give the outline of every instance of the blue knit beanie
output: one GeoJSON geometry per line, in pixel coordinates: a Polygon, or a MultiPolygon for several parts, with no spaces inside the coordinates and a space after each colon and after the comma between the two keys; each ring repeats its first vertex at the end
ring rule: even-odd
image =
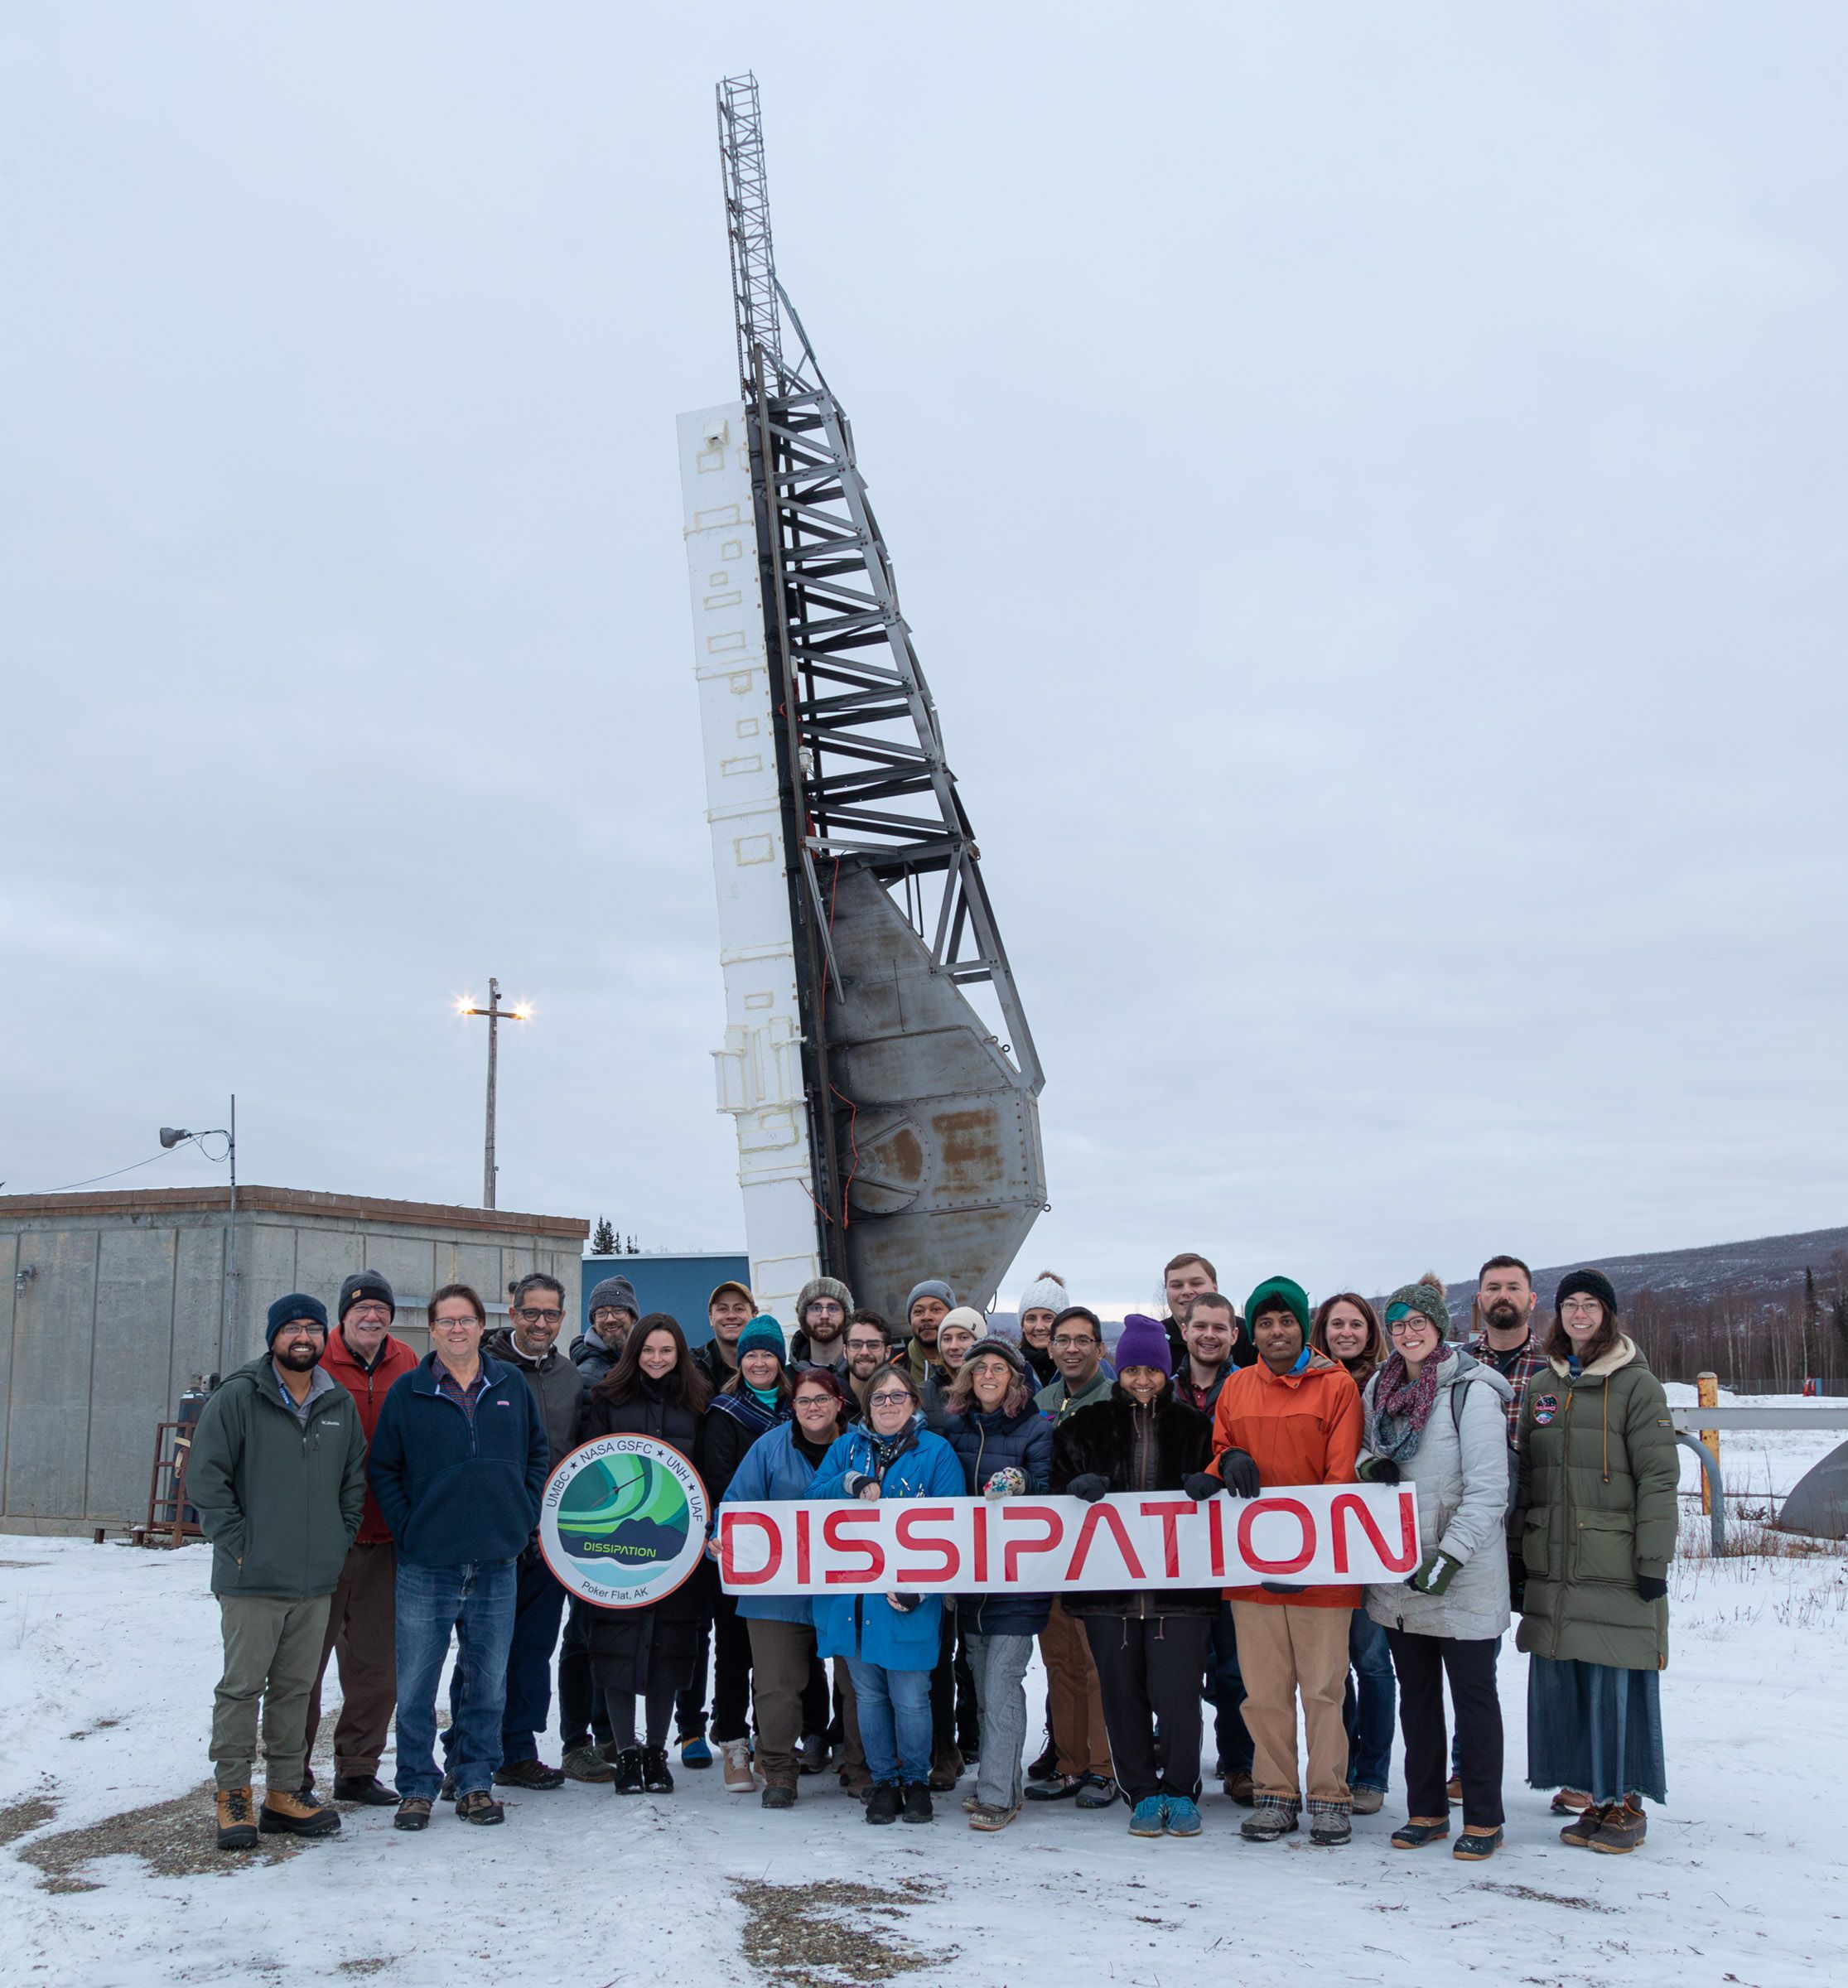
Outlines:
{"type": "Polygon", "coordinates": [[[783,1328],[773,1315],[760,1314],[752,1319],[740,1334],[734,1348],[735,1358],[741,1363],[745,1356],[753,1352],[771,1352],[781,1366],[786,1368],[788,1359],[787,1343],[783,1328]]]}
{"type": "Polygon", "coordinates": [[[276,1338],[284,1325],[297,1320],[306,1320],[317,1325],[325,1335],[327,1329],[328,1316],[326,1305],[314,1297],[301,1293],[292,1293],[277,1299],[269,1307],[267,1318],[266,1345],[272,1349],[276,1338]]]}
{"type": "Polygon", "coordinates": [[[1127,1314],[1113,1354],[1114,1363],[1119,1374],[1132,1366],[1154,1368],[1171,1378],[1173,1371],[1172,1354],[1165,1330],[1159,1321],[1146,1315],[1127,1314]]]}

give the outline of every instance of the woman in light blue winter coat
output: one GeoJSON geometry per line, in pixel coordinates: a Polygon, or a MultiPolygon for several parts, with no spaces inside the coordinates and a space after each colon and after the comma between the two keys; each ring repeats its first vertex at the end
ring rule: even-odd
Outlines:
{"type": "MultiPolygon", "coordinates": [[[[809,1597],[746,1592],[736,1598],[736,1613],[749,1634],[757,1741],[756,1763],[765,1778],[762,1807],[779,1810],[794,1807],[799,1782],[798,1744],[802,1725],[803,1695],[817,1645],[809,1597]]],[[[838,1378],[827,1368],[804,1368],[793,1375],[792,1419],[772,1427],[745,1451],[720,1502],[753,1504],[812,1498],[818,1470],[848,1421],[851,1404],[838,1378]]],[[[850,1715],[851,1687],[842,1712],[850,1715]]]]}
{"type": "Polygon", "coordinates": [[[1456,1715],[1458,1765],[1464,1790],[1464,1827],[1452,1854],[1468,1861],[1491,1857],[1502,1841],[1503,1730],[1494,1666],[1500,1638],[1510,1619],[1506,1540],[1510,1480],[1506,1412],[1512,1390],[1498,1373],[1443,1339],[1450,1320],[1441,1281],[1430,1275],[1392,1293],[1385,1314],[1391,1353],[1363,1392],[1364,1434],[1357,1475],[1367,1482],[1411,1482],[1417,1488],[1421,1561],[1407,1582],[1368,1585],[1363,1600],[1370,1617],[1386,1629],[1399,1685],[1408,1800],[1408,1822],[1392,1838],[1396,1848],[1420,1848],[1450,1836],[1443,1689],[1447,1677],[1456,1715]]]}
{"type": "MultiPolygon", "coordinates": [[[[845,1657],[853,1681],[864,1749],[872,1782],[866,1805],[867,1822],[929,1822],[933,1815],[928,1783],[932,1741],[929,1677],[938,1657],[943,1604],[936,1595],[864,1591],[813,1599],[817,1646],[823,1657],[845,1657]]],[[[832,1445],[818,1472],[811,1494],[814,1498],[959,1498],[966,1495],[963,1471],[951,1445],[924,1427],[919,1389],[905,1369],[889,1363],[873,1375],[866,1390],[868,1423],[852,1428],[832,1445]]]]}

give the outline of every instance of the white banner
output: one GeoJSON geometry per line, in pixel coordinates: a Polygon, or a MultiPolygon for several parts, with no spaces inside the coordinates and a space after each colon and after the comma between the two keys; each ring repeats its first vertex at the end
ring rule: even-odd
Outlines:
{"type": "Polygon", "coordinates": [[[722,1586],[732,1595],[818,1595],[859,1590],[979,1593],[1014,1587],[1040,1591],[1254,1586],[1268,1580],[1305,1586],[1400,1582],[1419,1564],[1419,1533],[1413,1487],[1353,1484],[1277,1488],[1252,1501],[1219,1496],[1197,1504],[1180,1493],[1115,1494],[1091,1505],[1068,1496],[817,1501],[721,1504],[717,1535],[722,1586]]]}

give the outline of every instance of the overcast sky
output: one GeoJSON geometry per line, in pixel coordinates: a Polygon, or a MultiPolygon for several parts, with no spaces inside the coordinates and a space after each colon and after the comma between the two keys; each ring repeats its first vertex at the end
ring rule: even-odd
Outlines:
{"type": "MultiPolygon", "coordinates": [[[[1016,1270],[1059,1269],[1078,1296],[1133,1301],[1177,1247],[1204,1247],[1238,1290],[1273,1271],[1368,1291],[1508,1248],[1547,1263],[1848,1221],[1845,772],[1845,17],[1836,7],[982,7],[29,6],[0,11],[0,1174],[9,1193],[57,1187],[146,1157],[161,1122],[217,1126],[237,1091],[245,1180],[456,1203],[479,1195],[484,1029],[450,1008],[495,972],[538,1016],[502,1049],[501,1204],[611,1220],[653,1247],[741,1244],[731,1125],[715,1112],[710,1053],[723,1030],[673,422],[736,391],[712,83],[750,65],[762,80],[779,265],[853,425],[1043,1060],[1050,1210],[1016,1270]]],[[[186,1151],[118,1185],[222,1179],[186,1151]]]]}

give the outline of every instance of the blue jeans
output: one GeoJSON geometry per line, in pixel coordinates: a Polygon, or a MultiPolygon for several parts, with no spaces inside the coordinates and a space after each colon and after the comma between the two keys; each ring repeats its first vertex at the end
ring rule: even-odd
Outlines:
{"type": "Polygon", "coordinates": [[[435,1800],[443,1779],[435,1764],[435,1706],[437,1689],[453,1630],[457,1643],[457,1671],[462,1681],[454,1715],[453,1767],[459,1795],[488,1789],[501,1758],[500,1728],[508,1650],[514,1627],[518,1580],[515,1561],[427,1567],[399,1558],[395,1601],[397,1710],[397,1781],[400,1796],[435,1800]]]}
{"type": "Polygon", "coordinates": [[[933,1744],[929,1671],[892,1669],[851,1655],[847,1660],[857,1701],[861,1740],[871,1781],[878,1785],[928,1783],[933,1744]]]}
{"type": "Polygon", "coordinates": [[[1210,1687],[1205,1694],[1215,1706],[1214,1729],[1219,1773],[1224,1778],[1252,1772],[1255,1749],[1241,1711],[1246,1694],[1238,1662],[1235,1630],[1229,1604],[1222,1601],[1219,1615],[1211,1622],[1207,1677],[1210,1687]]]}
{"type": "MultiPolygon", "coordinates": [[[[516,1561],[517,1580],[515,1605],[504,1677],[501,1719],[501,1765],[538,1759],[538,1736],[549,1723],[552,1657],[557,1642],[567,1594],[536,1551],[516,1561]]],[[[453,1764],[460,1700],[464,1688],[463,1667],[459,1661],[450,1679],[451,1725],[440,1736],[446,1765],[453,1764]]]]}
{"type": "Polygon", "coordinates": [[[1396,1681],[1387,1632],[1361,1609],[1353,1612],[1349,1637],[1350,1672],[1344,1691],[1344,1718],[1349,1744],[1349,1779],[1351,1786],[1383,1792],[1388,1786],[1397,1701],[1396,1681]]]}

